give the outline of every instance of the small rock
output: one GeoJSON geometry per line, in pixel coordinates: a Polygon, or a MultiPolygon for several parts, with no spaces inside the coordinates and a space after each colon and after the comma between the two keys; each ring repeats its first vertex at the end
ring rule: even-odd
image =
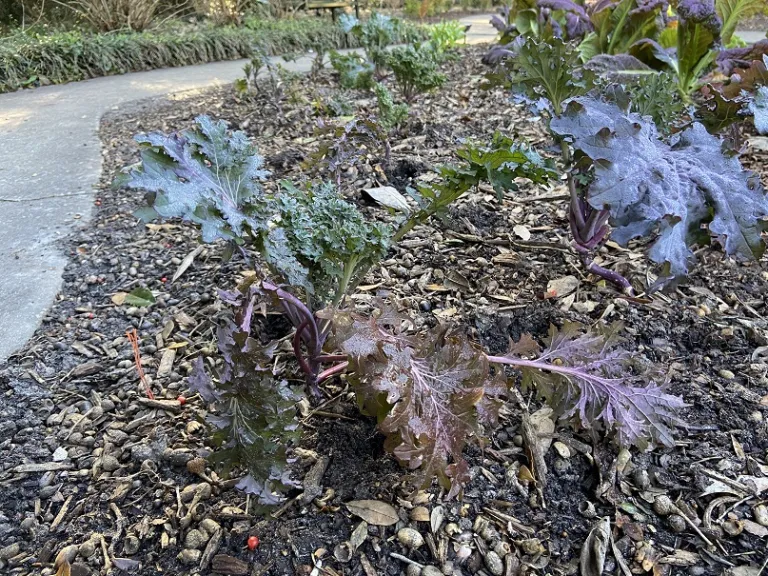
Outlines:
{"type": "Polygon", "coordinates": [[[70,568],[70,576],[90,576],[92,573],[91,569],[86,565],[82,563],[73,563],[70,568]]]}
{"type": "Polygon", "coordinates": [[[37,528],[38,524],[37,520],[33,517],[28,517],[23,520],[20,524],[21,531],[27,533],[32,534],[35,529],[37,528]]]}
{"type": "Polygon", "coordinates": [[[647,470],[641,468],[637,468],[633,474],[633,478],[635,486],[641,490],[646,490],[650,485],[650,478],[647,470]]]}
{"type": "Polygon", "coordinates": [[[199,529],[205,534],[209,537],[211,536],[220,529],[220,525],[212,519],[206,517],[200,524],[199,529]]]}
{"type": "Polygon", "coordinates": [[[120,468],[120,464],[118,460],[114,456],[110,455],[104,455],[102,459],[101,465],[102,469],[108,472],[112,472],[120,468]]]}
{"type": "Polygon", "coordinates": [[[485,564],[489,571],[493,576],[501,576],[504,571],[504,565],[501,559],[495,551],[489,551],[485,557],[485,564]]]}
{"type": "Polygon", "coordinates": [[[127,535],[123,542],[123,553],[127,556],[133,555],[137,553],[140,545],[139,539],[134,535],[127,535]]]}
{"type": "Polygon", "coordinates": [[[202,553],[200,550],[194,549],[184,549],[177,555],[177,559],[183,564],[188,565],[194,565],[198,563],[202,553]]]}
{"type": "Polygon", "coordinates": [[[427,565],[420,572],[421,576],[443,576],[442,571],[435,566],[427,565]]]}
{"type": "Polygon", "coordinates": [[[191,452],[183,450],[167,450],[164,455],[164,456],[172,465],[177,466],[184,466],[193,458],[193,454],[191,452]]]}
{"type": "Polygon", "coordinates": [[[397,533],[397,539],[401,544],[410,549],[417,549],[424,544],[424,538],[418,531],[411,528],[402,528],[397,533]]]}
{"type": "Polygon", "coordinates": [[[566,459],[571,458],[571,452],[569,447],[563,443],[558,441],[553,442],[553,447],[561,458],[566,459]]]}
{"type": "Polygon", "coordinates": [[[768,507],[764,504],[759,504],[752,509],[754,519],[757,523],[763,526],[768,526],[768,507]]]}
{"type": "Polygon", "coordinates": [[[421,574],[421,568],[418,566],[414,564],[409,564],[406,569],[406,576],[420,576],[421,574]]]}
{"type": "Polygon", "coordinates": [[[735,374],[731,371],[727,369],[722,369],[718,371],[719,376],[726,380],[731,380],[735,379],[735,374]]]}
{"type": "Polygon", "coordinates": [[[80,545],[78,552],[80,556],[87,559],[91,557],[95,553],[96,549],[96,541],[92,540],[88,540],[80,545]]]}
{"type": "Polygon", "coordinates": [[[20,546],[19,543],[13,543],[0,549],[0,560],[7,560],[19,554],[20,550],[20,546]]]}

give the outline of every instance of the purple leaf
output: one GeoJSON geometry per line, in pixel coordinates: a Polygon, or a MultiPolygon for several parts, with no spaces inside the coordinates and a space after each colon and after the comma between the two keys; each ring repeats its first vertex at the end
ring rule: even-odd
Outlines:
{"type": "Polygon", "coordinates": [[[716,61],[719,71],[728,76],[732,75],[738,68],[749,68],[754,61],[760,61],[764,56],[768,56],[768,38],[759,41],[747,47],[722,50],[718,53],[716,61]]]}
{"type": "Polygon", "coordinates": [[[348,355],[351,369],[349,377],[364,412],[379,418],[379,428],[387,437],[385,446],[403,464],[412,470],[419,470],[417,481],[425,485],[436,475],[443,485],[450,488],[449,497],[456,496],[468,479],[468,467],[463,459],[462,450],[469,440],[482,441],[484,426],[495,424],[506,386],[504,381],[492,376],[485,355],[470,344],[463,336],[445,327],[440,327],[432,333],[413,338],[394,334],[374,322],[339,312],[335,317],[334,342],[348,355]]]}
{"type": "Polygon", "coordinates": [[[632,113],[626,113],[612,103],[602,102],[590,97],[579,97],[569,101],[565,113],[551,122],[550,127],[555,133],[572,139],[574,148],[591,159],[594,165],[594,180],[588,191],[587,200],[596,209],[609,209],[615,226],[613,238],[623,245],[633,238],[657,232],[658,238],[648,254],[653,261],[668,264],[673,276],[685,275],[693,255],[689,245],[708,239],[701,232],[702,225],[708,224],[709,232],[722,243],[727,254],[747,258],[759,257],[765,246],[761,238],[762,218],[768,214],[768,200],[758,180],[750,173],[743,170],[737,158],[724,155],[721,140],[707,133],[702,125],[695,124],[674,138],[671,146],[660,140],[652,122],[632,113]]]}
{"type": "Polygon", "coordinates": [[[617,347],[620,324],[614,324],[602,332],[581,334],[576,325],[567,323],[560,331],[552,325],[549,332],[548,347],[539,353],[538,347],[529,336],[524,335],[505,357],[489,357],[489,361],[504,363],[520,369],[523,374],[522,388],[534,387],[561,417],[587,429],[602,428],[614,431],[621,446],[636,445],[642,449],[647,448],[649,439],[667,446],[675,446],[669,425],[682,425],[678,413],[685,405],[680,398],[665,393],[662,386],[653,381],[643,385],[639,383],[639,377],[634,374],[633,355],[617,347]],[[537,353],[538,357],[532,360],[520,359],[537,353]]]}

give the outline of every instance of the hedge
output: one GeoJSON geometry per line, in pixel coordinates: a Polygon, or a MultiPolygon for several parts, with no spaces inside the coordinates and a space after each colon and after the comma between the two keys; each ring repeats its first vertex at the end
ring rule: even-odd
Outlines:
{"type": "MultiPolygon", "coordinates": [[[[356,41],[327,19],[308,17],[294,20],[249,20],[241,27],[216,27],[209,25],[182,25],[177,23],[156,31],[95,34],[75,31],[36,36],[21,33],[0,39],[0,93],[45,83],[56,84],[130,72],[251,57],[255,45],[259,45],[271,55],[310,50],[316,47],[331,49],[356,47],[356,41]]],[[[414,25],[406,23],[406,40],[421,35],[414,25]]]]}

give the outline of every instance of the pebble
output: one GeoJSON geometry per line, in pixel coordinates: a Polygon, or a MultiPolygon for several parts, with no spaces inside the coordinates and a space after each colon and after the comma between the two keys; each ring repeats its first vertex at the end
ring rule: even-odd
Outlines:
{"type": "Polygon", "coordinates": [[[501,576],[504,571],[504,565],[501,559],[497,553],[493,551],[489,551],[485,557],[485,564],[489,571],[493,576],[501,576]]]}
{"type": "Polygon", "coordinates": [[[194,549],[184,549],[177,555],[177,559],[183,564],[188,565],[193,565],[198,563],[202,553],[200,550],[194,549]]]}
{"type": "Polygon", "coordinates": [[[109,455],[105,455],[102,457],[102,461],[101,465],[102,469],[108,472],[112,472],[120,468],[120,464],[118,460],[113,456],[109,455]]]}
{"type": "Polygon", "coordinates": [[[22,532],[31,533],[35,530],[38,525],[37,520],[33,517],[28,517],[23,520],[20,524],[20,528],[22,532]]]}
{"type": "Polygon", "coordinates": [[[768,507],[764,504],[759,504],[752,509],[754,519],[757,523],[763,526],[768,526],[768,507]]]}
{"type": "Polygon", "coordinates": [[[19,543],[14,543],[1,548],[0,549],[0,560],[7,560],[19,554],[20,550],[20,546],[19,543]]]}
{"type": "Polygon", "coordinates": [[[443,572],[435,566],[427,565],[420,572],[421,576],[443,576],[443,572]]]}
{"type": "Polygon", "coordinates": [[[137,553],[140,545],[139,539],[134,535],[127,535],[123,542],[123,553],[127,556],[133,555],[137,553]]]}
{"type": "Polygon", "coordinates": [[[726,380],[731,380],[735,379],[735,374],[731,371],[727,369],[722,369],[718,371],[719,376],[726,380]]]}
{"type": "Polygon", "coordinates": [[[85,558],[89,558],[95,553],[96,549],[96,542],[93,540],[88,540],[80,545],[78,552],[81,557],[85,558]]]}
{"type": "Polygon", "coordinates": [[[164,453],[164,457],[174,466],[185,466],[193,457],[193,453],[183,450],[169,450],[164,453]]]}

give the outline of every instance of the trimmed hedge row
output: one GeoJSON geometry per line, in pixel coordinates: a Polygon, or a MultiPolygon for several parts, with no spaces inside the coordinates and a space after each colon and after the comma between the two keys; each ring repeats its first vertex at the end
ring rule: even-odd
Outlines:
{"type": "MultiPolygon", "coordinates": [[[[252,56],[255,45],[259,45],[270,54],[283,54],[321,47],[326,50],[356,47],[356,40],[326,19],[308,17],[294,20],[250,20],[242,27],[216,27],[208,25],[173,25],[157,31],[94,34],[75,31],[42,36],[20,34],[0,39],[0,92],[7,92],[44,83],[56,84],[130,72],[243,58],[252,56]]],[[[418,37],[422,33],[414,26],[406,23],[406,37],[418,37]]]]}

